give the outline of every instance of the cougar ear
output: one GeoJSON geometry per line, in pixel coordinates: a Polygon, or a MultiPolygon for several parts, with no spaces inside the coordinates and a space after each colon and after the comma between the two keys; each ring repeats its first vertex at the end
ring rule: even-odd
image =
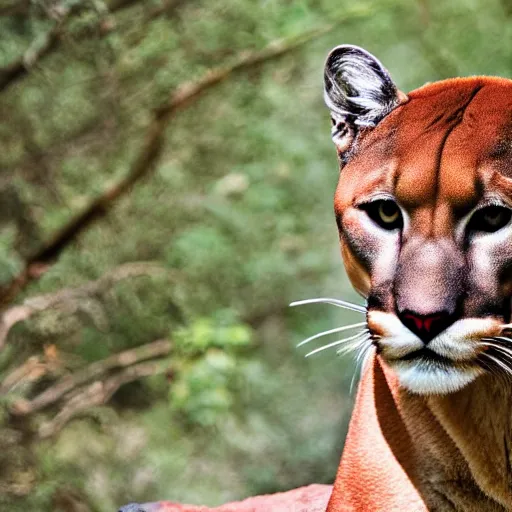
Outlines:
{"type": "Polygon", "coordinates": [[[404,93],[399,92],[389,74],[380,62],[371,54],[359,47],[350,45],[343,45],[335,48],[331,51],[327,58],[324,71],[324,100],[331,112],[332,124],[332,138],[340,152],[344,152],[350,148],[359,130],[364,127],[373,127],[386,115],[407,98],[404,93]]]}

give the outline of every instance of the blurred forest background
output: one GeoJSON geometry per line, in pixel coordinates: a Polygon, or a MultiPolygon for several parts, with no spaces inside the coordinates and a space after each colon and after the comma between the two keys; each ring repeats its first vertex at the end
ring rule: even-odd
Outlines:
{"type": "Polygon", "coordinates": [[[378,56],[404,91],[447,76],[479,74],[511,75],[512,4],[507,0],[374,0],[0,0],[0,509],[11,511],[111,512],[125,502],[164,499],[213,505],[251,495],[283,490],[314,482],[333,482],[353,399],[348,389],[355,370],[354,360],[326,352],[305,360],[306,347],[294,348],[300,340],[320,331],[348,323],[358,318],[322,304],[289,310],[289,301],[326,295],[358,301],[342,271],[331,201],[337,179],[336,155],[330,141],[330,120],[322,101],[322,66],[329,48],[342,43],[360,44],[378,56]]]}

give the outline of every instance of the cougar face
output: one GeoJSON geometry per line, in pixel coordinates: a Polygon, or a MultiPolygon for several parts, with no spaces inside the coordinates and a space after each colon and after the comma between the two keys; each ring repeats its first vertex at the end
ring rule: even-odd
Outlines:
{"type": "Polygon", "coordinates": [[[327,61],[325,71],[325,100],[331,111],[333,140],[337,146],[341,171],[334,202],[343,258],[351,283],[368,301],[367,321],[377,353],[396,372],[402,385],[414,393],[437,394],[458,390],[485,372],[507,373],[512,361],[512,340],[507,338],[511,312],[512,274],[512,81],[485,77],[449,80],[422,87],[406,96],[397,90],[386,71],[374,57],[357,47],[342,46],[333,50],[327,61]]]}

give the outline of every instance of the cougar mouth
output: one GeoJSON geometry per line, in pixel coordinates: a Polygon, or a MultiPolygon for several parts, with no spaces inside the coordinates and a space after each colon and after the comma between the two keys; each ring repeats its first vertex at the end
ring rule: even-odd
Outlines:
{"type": "Polygon", "coordinates": [[[368,313],[368,326],[379,357],[394,371],[403,387],[414,393],[423,394],[444,394],[457,391],[488,371],[496,372],[512,365],[512,340],[499,339],[504,327],[499,318],[465,318],[457,321],[427,343],[423,341],[405,326],[395,314],[371,309],[368,313]]]}
{"type": "Polygon", "coordinates": [[[429,348],[425,347],[410,353],[398,359],[401,361],[428,362],[438,363],[446,365],[450,365],[455,364],[453,360],[445,356],[439,354],[429,348]]]}

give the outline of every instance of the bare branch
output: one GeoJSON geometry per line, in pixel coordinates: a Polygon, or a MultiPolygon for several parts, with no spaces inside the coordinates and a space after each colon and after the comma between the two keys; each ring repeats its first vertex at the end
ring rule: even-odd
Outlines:
{"type": "Polygon", "coordinates": [[[53,293],[46,294],[26,299],[22,304],[6,309],[0,316],[0,350],[4,345],[11,328],[18,323],[26,320],[38,313],[52,309],[64,307],[68,310],[72,308],[77,309],[77,301],[105,292],[118,282],[127,278],[159,274],[167,271],[159,264],[152,262],[137,262],[133,263],[127,263],[107,272],[103,276],[96,280],[74,288],[65,288],[53,293]]]}
{"type": "MultiPolygon", "coordinates": [[[[63,377],[56,383],[31,400],[20,399],[14,402],[9,409],[12,414],[18,416],[25,416],[36,412],[56,403],[63,397],[77,388],[80,388],[78,394],[81,396],[88,393],[83,391],[82,386],[94,379],[100,379],[113,370],[128,368],[128,370],[118,373],[104,382],[95,382],[92,386],[101,386],[101,395],[110,398],[111,394],[104,394],[110,389],[107,383],[112,382],[121,382],[117,387],[125,383],[124,378],[129,375],[130,381],[139,378],[137,372],[139,367],[146,368],[150,366],[140,366],[141,361],[165,357],[171,352],[172,342],[168,340],[160,340],[115,354],[103,360],[95,362],[76,372],[63,377]],[[136,369],[130,368],[133,364],[136,369]]],[[[86,389],[94,389],[97,396],[97,389],[90,386],[86,389]]],[[[156,362],[148,363],[153,369],[156,362]]]]}
{"type": "Polygon", "coordinates": [[[35,381],[39,380],[39,378],[45,374],[47,370],[47,366],[40,356],[32,356],[25,361],[20,367],[18,367],[8,374],[6,378],[2,382],[0,386],[0,395],[6,394],[7,392],[18,391],[20,386],[25,387],[35,381]]]}
{"type": "Polygon", "coordinates": [[[55,45],[60,35],[60,24],[55,24],[51,30],[47,33],[43,44],[40,44],[37,48],[33,47],[28,49],[26,54],[8,65],[0,69],[0,93],[8,87],[8,86],[28,73],[30,66],[32,66],[39,60],[50,53],[50,52],[55,45]]]}
{"type": "MultiPolygon", "coordinates": [[[[34,44],[23,55],[4,67],[0,69],[0,92],[4,91],[11,85],[28,74],[31,68],[47,56],[62,43],[64,34],[63,27],[73,11],[83,7],[78,3],[73,9],[58,5],[52,11],[56,18],[55,22],[44,38],[42,43],[34,44]]],[[[169,0],[161,6],[150,11],[146,21],[150,21],[167,12],[172,8],[181,4],[182,0],[169,0]]],[[[108,13],[112,14],[135,4],[141,0],[113,0],[107,3],[108,13]]],[[[5,8],[5,15],[0,8],[0,16],[4,16],[27,13],[30,8],[30,1],[18,4],[14,4],[5,8]]],[[[112,21],[99,24],[99,36],[103,37],[115,30],[116,24],[112,21]]],[[[88,32],[82,30],[84,36],[88,32]]]]}
{"type": "Polygon", "coordinates": [[[168,362],[156,361],[158,362],[148,362],[142,363],[129,367],[104,381],[97,381],[76,393],[68,400],[58,414],[51,420],[42,424],[39,429],[38,434],[40,438],[48,438],[58,433],[69,421],[78,416],[82,415],[89,409],[107,403],[114,393],[123,385],[141,378],[166,372],[169,368],[168,362]]]}
{"type": "Polygon", "coordinates": [[[14,82],[22,77],[40,60],[51,52],[56,46],[61,36],[61,29],[63,25],[75,9],[60,5],[51,10],[51,17],[53,21],[52,26],[42,40],[32,44],[23,55],[3,68],[0,68],[0,93],[14,82]]]}
{"type": "MultiPolygon", "coordinates": [[[[15,0],[4,6],[0,6],[0,17],[27,15],[33,7],[39,7],[32,4],[31,0],[15,0]]],[[[141,0],[111,0],[105,2],[107,9],[112,12],[128,8],[141,0]]]]}
{"type": "MultiPolygon", "coordinates": [[[[248,69],[252,70],[272,60],[279,58],[300,48],[334,29],[337,24],[330,24],[321,28],[308,31],[294,37],[272,42],[264,50],[253,52],[242,52],[232,65],[211,69],[198,81],[185,83],[178,87],[168,100],[154,111],[153,119],[148,128],[143,145],[125,178],[106,190],[88,205],[83,211],[72,218],[27,261],[24,270],[16,276],[0,290],[0,305],[9,304],[32,280],[37,279],[44,273],[48,266],[53,264],[63,251],[97,220],[107,214],[113,207],[116,201],[130,191],[135,184],[152,172],[162,152],[165,132],[170,121],[178,112],[188,107],[211,89],[222,83],[235,74],[248,69]]],[[[367,15],[367,9],[358,9],[345,14],[344,19],[352,18],[357,15],[367,15]]],[[[340,23],[341,18],[335,21],[340,23]]]]}

